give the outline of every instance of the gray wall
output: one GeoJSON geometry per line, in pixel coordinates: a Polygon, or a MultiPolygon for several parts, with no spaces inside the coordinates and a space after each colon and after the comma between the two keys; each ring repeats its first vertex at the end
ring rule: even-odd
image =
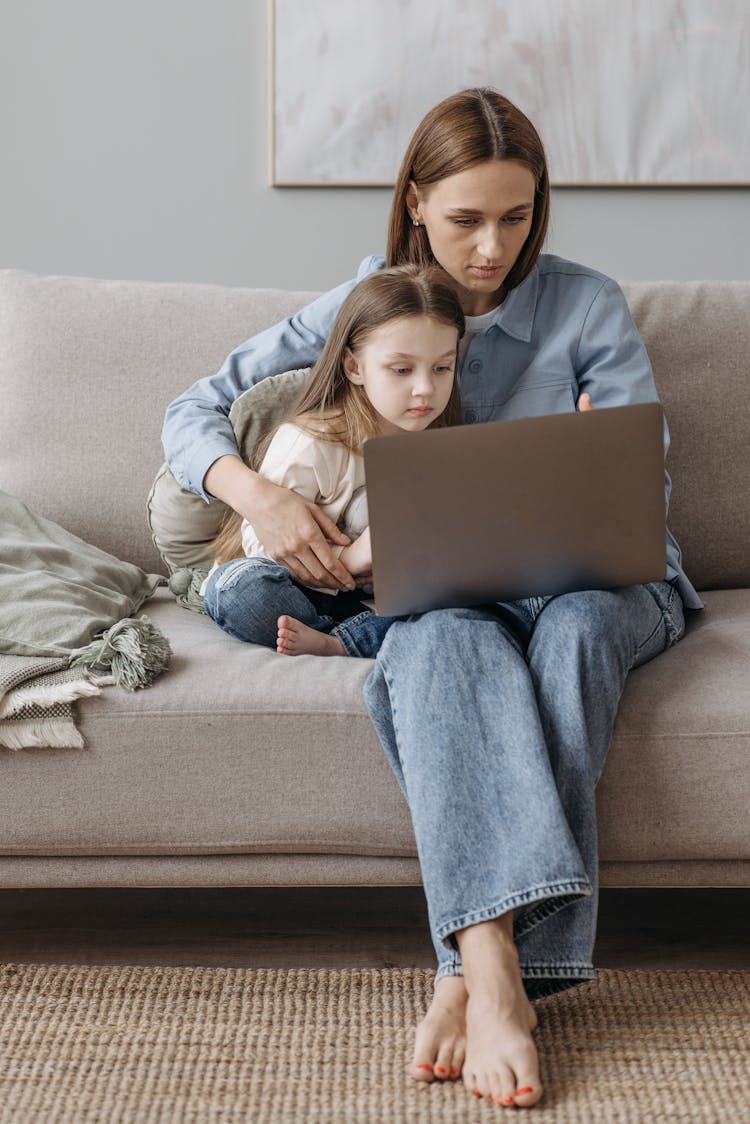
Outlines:
{"type": "MultiPolygon", "coordinates": [[[[0,0],[0,266],[43,272],[118,278],[194,281],[320,289],[346,279],[364,254],[382,251],[389,201],[388,189],[275,189],[268,187],[268,16],[266,0],[0,0]]],[[[741,279],[750,277],[750,189],[564,189],[554,191],[550,250],[594,266],[620,279],[741,279]]]]}

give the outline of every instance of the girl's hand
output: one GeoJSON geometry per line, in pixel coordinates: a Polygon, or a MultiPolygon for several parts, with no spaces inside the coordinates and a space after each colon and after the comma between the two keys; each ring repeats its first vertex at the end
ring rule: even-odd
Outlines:
{"type": "Polygon", "coordinates": [[[583,412],[590,411],[595,409],[591,401],[590,395],[586,391],[586,393],[581,394],[577,402],[577,408],[579,412],[583,412]]]}
{"type": "Polygon", "coordinates": [[[302,584],[333,589],[355,589],[355,583],[347,566],[331,549],[330,543],[346,546],[351,541],[316,505],[295,492],[257,477],[251,512],[244,513],[270,557],[288,569],[292,578],[302,584]]]}
{"type": "Polygon", "coordinates": [[[343,563],[352,574],[360,579],[359,585],[372,574],[372,552],[369,525],[356,540],[342,551],[339,561],[343,563]]]}

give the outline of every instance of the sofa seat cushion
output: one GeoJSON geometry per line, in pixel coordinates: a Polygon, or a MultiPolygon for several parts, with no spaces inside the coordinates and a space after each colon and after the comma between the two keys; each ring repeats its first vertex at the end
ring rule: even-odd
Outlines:
{"type": "MultiPolygon", "coordinates": [[[[35,749],[3,754],[6,784],[0,787],[0,855],[104,855],[335,854],[363,856],[414,856],[415,849],[408,811],[370,723],[361,695],[370,661],[343,658],[286,657],[228,638],[208,619],[182,609],[161,590],[144,609],[170,639],[174,653],[171,669],[147,690],[132,694],[113,688],[78,705],[79,724],[87,745],[83,750],[35,749]]],[[[686,639],[647,668],[634,672],[626,686],[613,744],[598,790],[600,853],[604,860],[749,859],[746,819],[748,801],[746,764],[750,747],[750,590],[706,593],[707,611],[692,617],[686,639]]]]}
{"type": "Polygon", "coordinates": [[[707,609],[688,615],[686,636],[671,650],[629,675],[619,712],[612,745],[597,791],[600,833],[600,856],[608,860],[733,859],[750,858],[750,834],[747,829],[750,783],[750,589],[700,592],[707,609]]]}

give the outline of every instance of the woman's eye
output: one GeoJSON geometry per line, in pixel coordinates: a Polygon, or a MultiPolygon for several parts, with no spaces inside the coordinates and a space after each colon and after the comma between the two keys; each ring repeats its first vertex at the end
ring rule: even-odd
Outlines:
{"type": "Polygon", "coordinates": [[[476,220],[469,218],[462,219],[454,219],[455,224],[464,227],[470,227],[475,225],[476,220]]]}
{"type": "Polygon", "coordinates": [[[515,225],[519,223],[523,222],[526,216],[506,216],[505,222],[511,225],[515,225]]]}
{"type": "Polygon", "coordinates": [[[453,373],[453,365],[442,365],[435,368],[436,372],[441,374],[446,373],[453,373]]]}
{"type": "Polygon", "coordinates": [[[392,370],[396,373],[400,375],[409,374],[409,368],[405,367],[393,367],[392,370]]]}

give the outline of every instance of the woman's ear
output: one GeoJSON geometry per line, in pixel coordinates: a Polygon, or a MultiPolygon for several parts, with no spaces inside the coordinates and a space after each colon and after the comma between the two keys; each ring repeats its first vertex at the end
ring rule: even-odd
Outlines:
{"type": "Polygon", "coordinates": [[[422,225],[422,220],[419,212],[420,202],[417,186],[414,181],[409,181],[406,193],[405,200],[406,205],[411,221],[416,225],[422,225]]]}
{"type": "Polygon", "coordinates": [[[356,357],[349,347],[344,350],[343,365],[344,372],[347,378],[354,384],[361,385],[363,380],[359,370],[359,366],[356,357]]]}

